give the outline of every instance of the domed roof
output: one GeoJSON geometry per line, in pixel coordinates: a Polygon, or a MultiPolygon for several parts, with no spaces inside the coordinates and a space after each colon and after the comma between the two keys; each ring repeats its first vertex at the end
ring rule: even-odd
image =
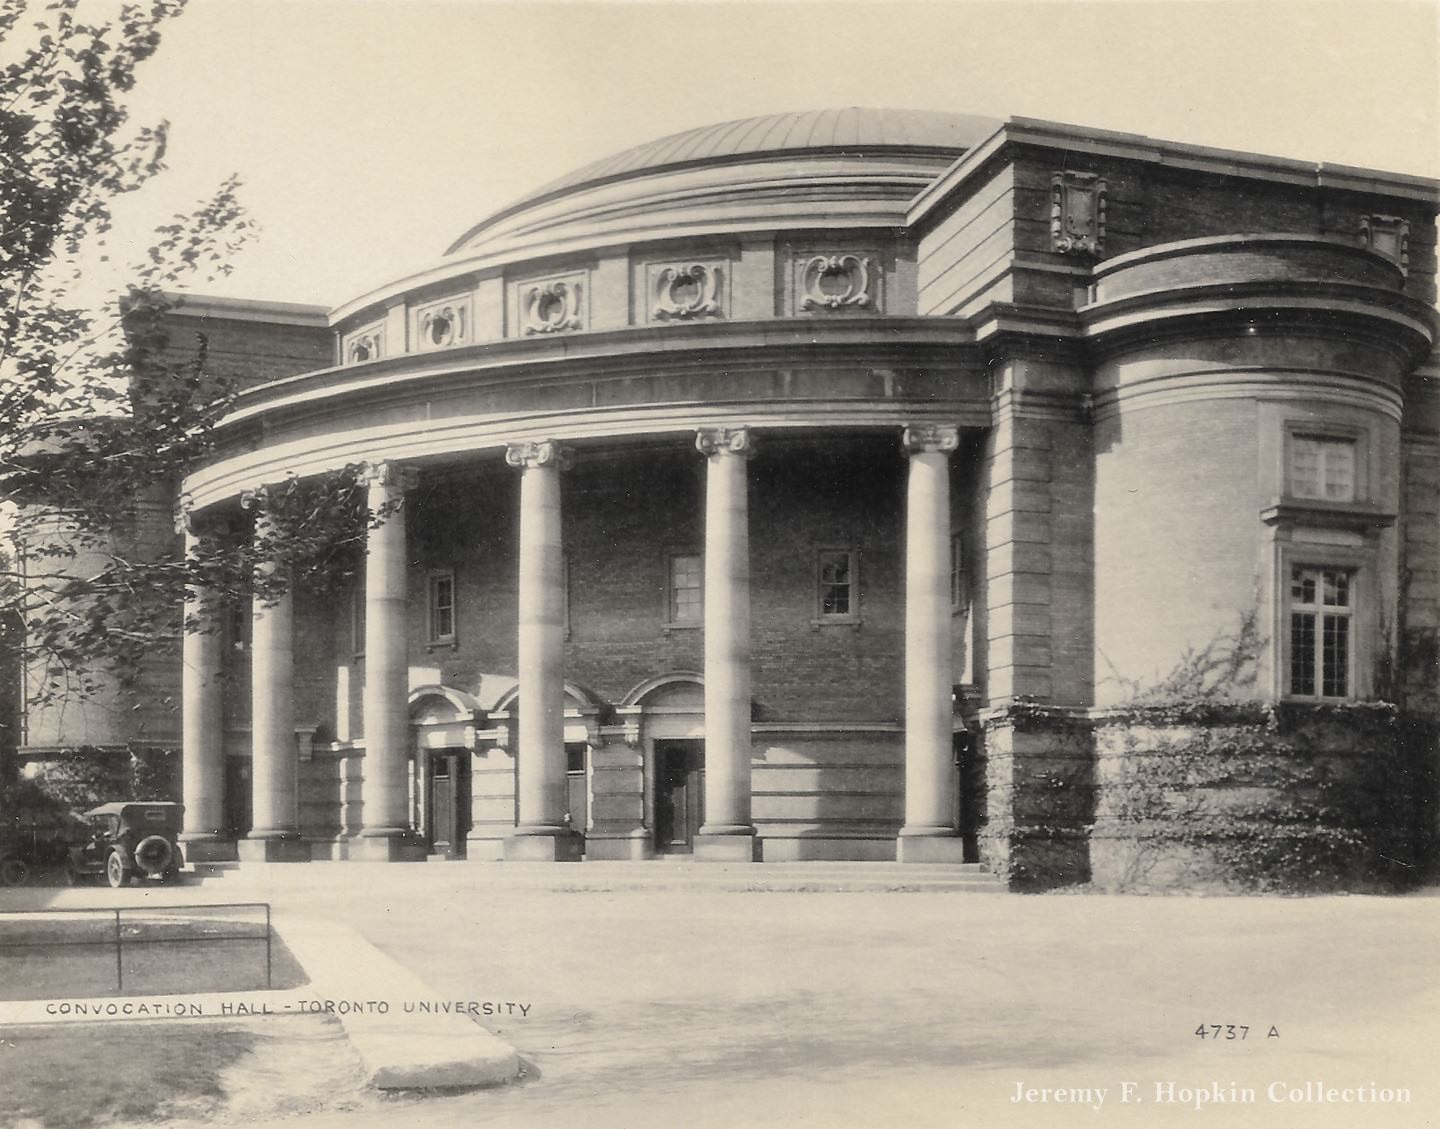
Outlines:
{"type": "Polygon", "coordinates": [[[944,112],[850,107],[846,108],[772,114],[707,125],[660,138],[588,164],[530,194],[531,198],[545,196],[587,183],[623,177],[664,167],[800,150],[832,150],[861,155],[868,149],[930,149],[961,153],[993,133],[1001,123],[997,120],[974,115],[944,112]]]}
{"type": "Polygon", "coordinates": [[[1002,121],[975,115],[948,112],[850,107],[846,108],[772,114],[707,125],[660,138],[592,162],[529,193],[471,227],[447,248],[447,256],[474,247],[476,239],[535,209],[594,188],[666,172],[737,165],[801,155],[832,157],[848,161],[883,155],[933,166],[935,172],[995,132],[1002,121]]]}

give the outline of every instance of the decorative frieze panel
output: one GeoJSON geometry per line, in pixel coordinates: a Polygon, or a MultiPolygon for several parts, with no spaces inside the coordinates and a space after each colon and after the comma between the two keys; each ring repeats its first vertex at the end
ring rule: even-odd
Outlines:
{"type": "Polygon", "coordinates": [[[650,264],[647,271],[650,320],[659,322],[695,320],[722,316],[724,311],[727,265],[721,260],[650,264]]]}
{"type": "Polygon", "coordinates": [[[585,276],[582,271],[567,275],[519,283],[517,295],[518,315],[522,333],[527,336],[566,332],[583,329],[585,319],[585,276]]]}
{"type": "Polygon", "coordinates": [[[871,253],[839,252],[800,256],[795,263],[795,284],[796,306],[798,312],[879,309],[879,256],[871,253]]]}
{"type": "Polygon", "coordinates": [[[1383,215],[1366,215],[1361,218],[1360,236],[1361,244],[1370,250],[1387,258],[1399,265],[1402,271],[1408,271],[1408,243],[1409,223],[1399,217],[1383,215]]]}
{"type": "Polygon", "coordinates": [[[1104,254],[1107,184],[1096,174],[1061,170],[1052,176],[1051,230],[1051,250],[1064,254],[1081,254],[1099,257],[1104,254]]]}
{"type": "Polygon", "coordinates": [[[469,295],[441,300],[417,306],[413,313],[416,348],[421,351],[445,348],[469,343],[472,338],[472,314],[469,295]]]}
{"type": "Polygon", "coordinates": [[[385,322],[375,322],[345,335],[342,339],[341,355],[343,364],[357,364],[379,359],[385,356],[385,322]]]}

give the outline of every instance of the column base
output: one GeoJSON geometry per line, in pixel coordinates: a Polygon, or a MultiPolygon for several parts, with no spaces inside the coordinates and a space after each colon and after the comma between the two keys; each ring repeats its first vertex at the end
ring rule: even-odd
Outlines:
{"type": "Polygon", "coordinates": [[[712,862],[751,863],[760,861],[762,856],[761,841],[752,828],[748,833],[719,834],[702,831],[696,834],[693,841],[693,858],[697,861],[712,862]]]}
{"type": "Polygon", "coordinates": [[[345,861],[390,862],[424,862],[429,855],[425,843],[412,835],[367,835],[363,834],[348,841],[344,855],[345,861]]]}
{"type": "Polygon", "coordinates": [[[503,861],[566,862],[579,862],[586,846],[584,837],[572,831],[562,828],[557,829],[521,830],[503,840],[503,861]]]}
{"type": "Polygon", "coordinates": [[[242,862],[280,863],[311,862],[311,853],[309,844],[298,837],[287,838],[244,838],[237,843],[238,860],[242,862]]]}
{"type": "Polygon", "coordinates": [[[233,862],[238,860],[237,845],[235,840],[205,833],[181,834],[178,839],[185,862],[192,865],[200,863],[221,862],[233,862]]]}
{"type": "Polygon", "coordinates": [[[927,864],[955,864],[964,862],[964,840],[952,830],[931,832],[928,828],[909,833],[903,828],[896,842],[896,861],[902,863],[927,864]]]}
{"type": "Polygon", "coordinates": [[[585,856],[590,860],[637,861],[651,858],[654,853],[649,832],[642,828],[636,831],[611,833],[591,832],[585,837],[585,856]]]}

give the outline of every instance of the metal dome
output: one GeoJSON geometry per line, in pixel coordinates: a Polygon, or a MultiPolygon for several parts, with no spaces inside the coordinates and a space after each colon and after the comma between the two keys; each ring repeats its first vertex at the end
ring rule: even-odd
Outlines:
{"type": "Polygon", "coordinates": [[[678,168],[735,163],[799,153],[824,153],[862,158],[874,152],[922,154],[945,158],[957,157],[993,133],[1002,124],[1000,120],[975,115],[934,111],[850,107],[764,115],[712,124],[669,135],[594,161],[536,189],[467,230],[446,249],[450,255],[495,222],[547,200],[589,187],[678,168]]]}
{"type": "Polygon", "coordinates": [[[944,112],[850,107],[846,108],[772,114],[707,125],[661,138],[590,163],[530,194],[532,199],[586,184],[684,164],[715,161],[800,150],[836,150],[859,155],[872,148],[939,150],[960,154],[999,128],[999,120],[973,115],[944,112]]]}

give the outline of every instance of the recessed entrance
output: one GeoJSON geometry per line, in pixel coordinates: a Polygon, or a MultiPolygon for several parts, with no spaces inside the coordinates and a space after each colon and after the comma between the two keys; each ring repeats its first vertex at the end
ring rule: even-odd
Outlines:
{"type": "Polygon", "coordinates": [[[424,833],[432,853],[448,858],[464,858],[469,822],[467,818],[469,803],[469,753],[458,749],[442,749],[429,752],[428,800],[424,833]]]}
{"type": "Polygon", "coordinates": [[[668,739],[655,741],[655,844],[657,852],[664,854],[683,854],[692,852],[695,835],[704,820],[704,741],[689,739],[668,739]]]}

